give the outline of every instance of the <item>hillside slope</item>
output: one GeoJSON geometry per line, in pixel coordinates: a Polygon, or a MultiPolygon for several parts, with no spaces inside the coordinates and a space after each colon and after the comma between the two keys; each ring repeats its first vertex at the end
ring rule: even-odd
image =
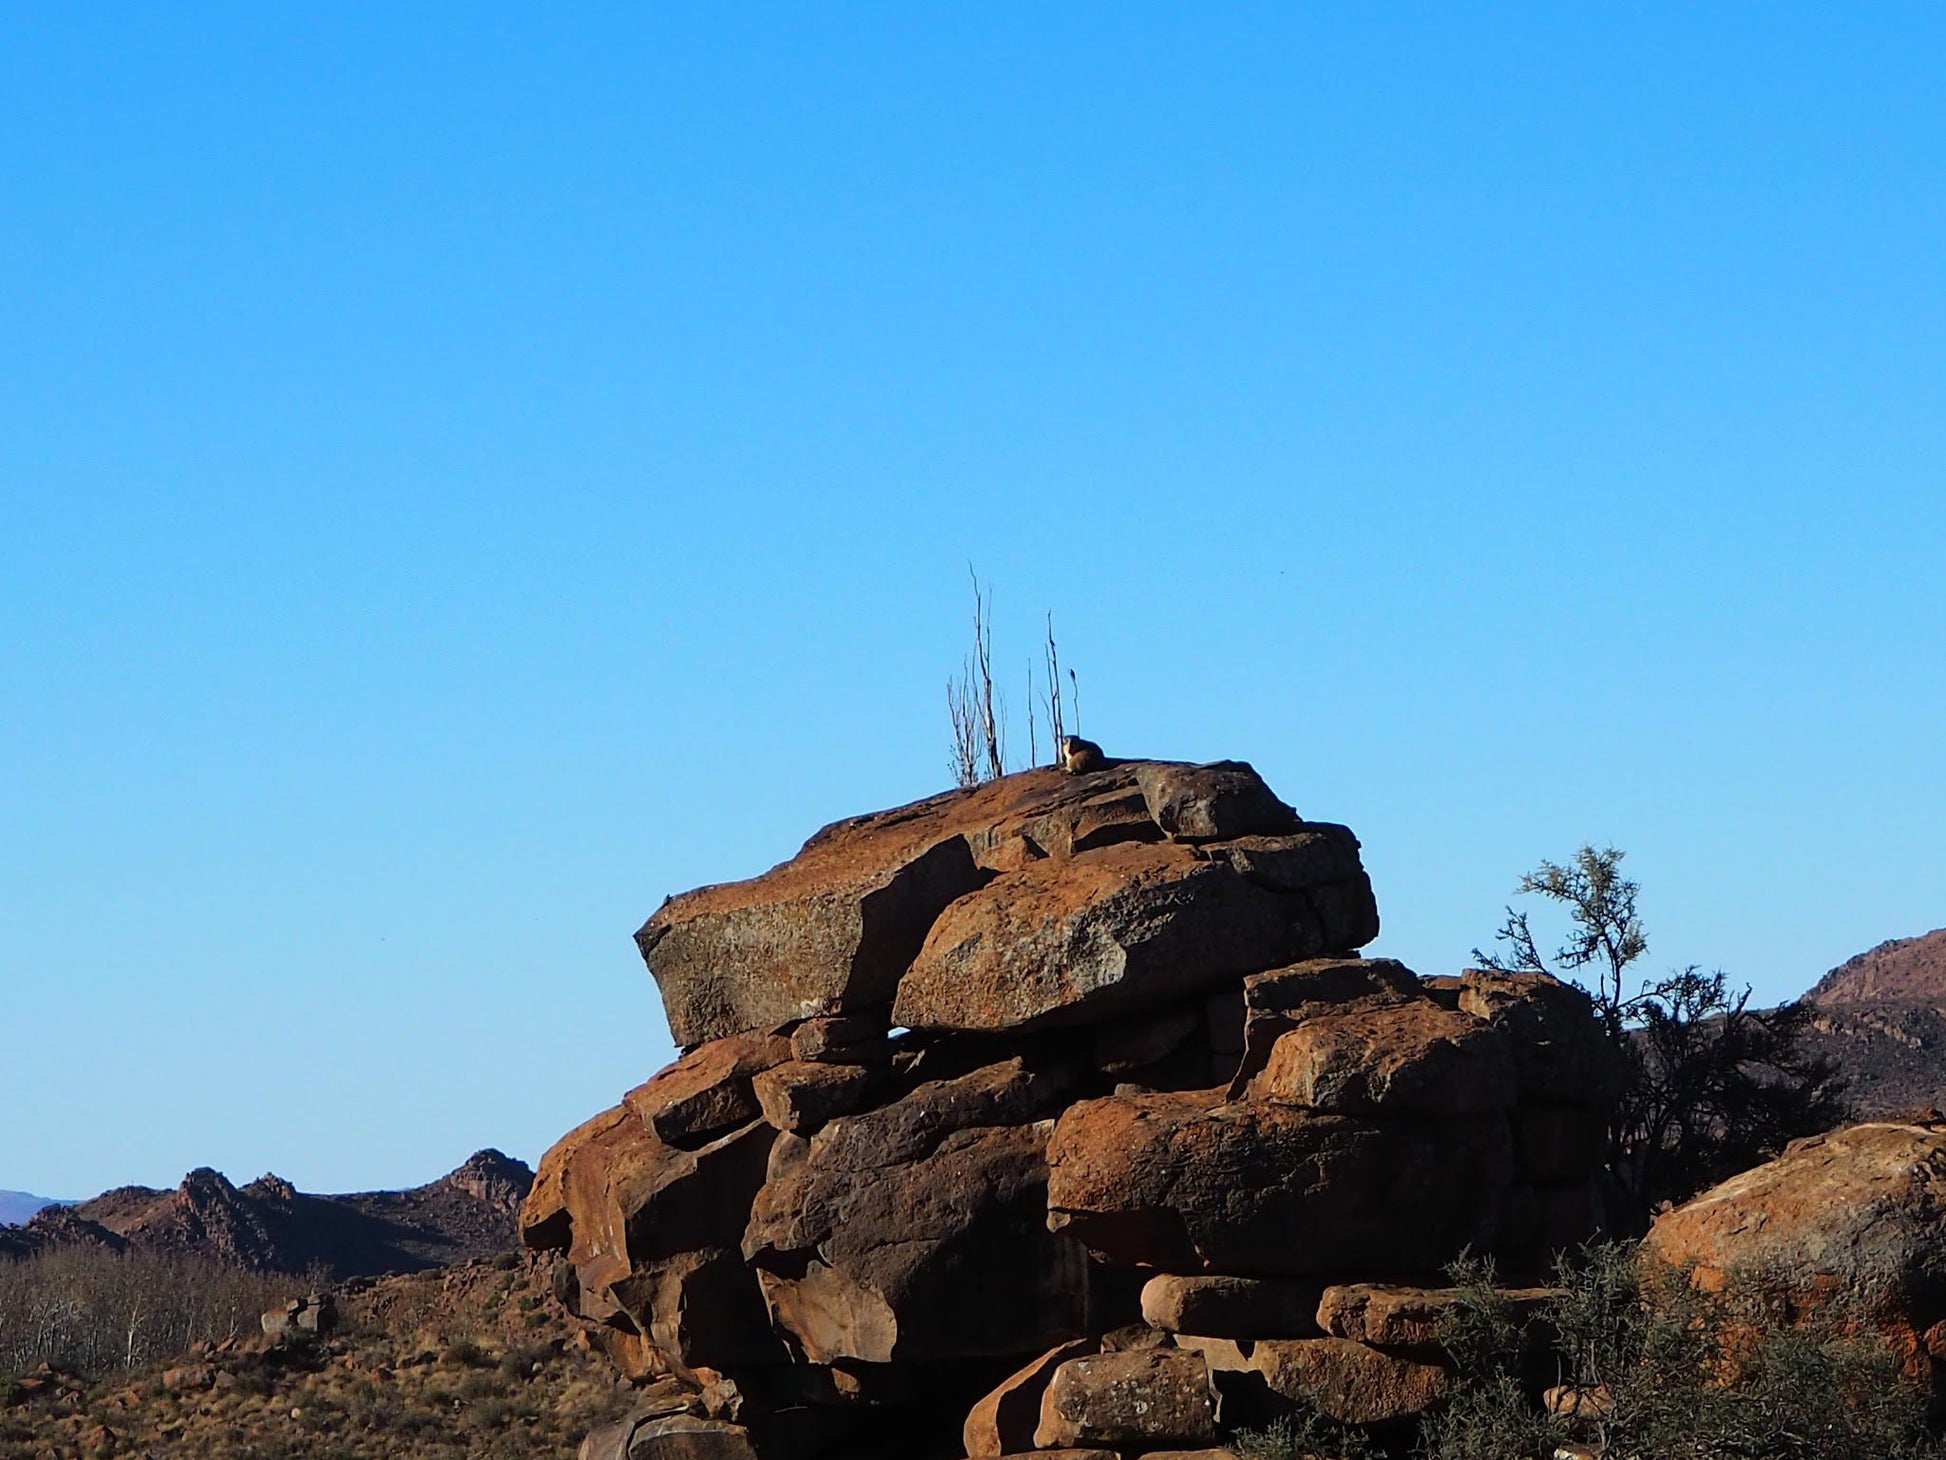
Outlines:
{"type": "Polygon", "coordinates": [[[1849,1096],[1860,1119],[1946,1106],[1946,931],[1945,927],[1920,936],[1889,940],[1834,967],[1804,996],[1818,1011],[1807,1042],[1813,1051],[1830,1059],[1849,1082],[1849,1096]]]}
{"type": "Polygon", "coordinates": [[[119,1188],[74,1205],[37,1212],[24,1226],[0,1229],[0,1258],[80,1245],[199,1256],[263,1271],[324,1273],[334,1279],[445,1266],[508,1251],[518,1243],[516,1216],[533,1180],[526,1164],[486,1149],[440,1179],[408,1190],[326,1195],[304,1194],[273,1174],[239,1187],[208,1167],[193,1171],[172,1192],[137,1186],[119,1188]]]}

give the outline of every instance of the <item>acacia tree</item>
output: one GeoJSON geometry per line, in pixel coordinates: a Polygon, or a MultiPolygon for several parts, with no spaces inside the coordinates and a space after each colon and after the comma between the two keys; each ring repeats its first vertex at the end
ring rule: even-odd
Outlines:
{"type": "Polygon", "coordinates": [[[1685,1199],[1703,1187],[1776,1154],[1790,1138],[1830,1128],[1844,1115],[1842,1086],[1829,1062],[1804,1050],[1802,1042],[1814,1010],[1800,1003],[1766,1011],[1749,1009],[1750,987],[1732,991],[1724,971],[1703,972],[1697,964],[1631,985],[1633,967],[1648,951],[1646,934],[1637,909],[1639,885],[1621,874],[1622,850],[1583,846],[1566,865],[1545,861],[1521,879],[1516,894],[1538,896],[1561,907],[1570,919],[1570,932],[1550,960],[1543,956],[1527,912],[1510,907],[1496,938],[1504,952],[1473,951],[1482,967],[1544,973],[1575,983],[1591,995],[1604,1027],[1622,1054],[1628,1077],[1611,1119],[1608,1165],[1645,1214],[1661,1201],[1685,1199]],[[1592,969],[1590,983],[1576,976],[1592,969]]]}

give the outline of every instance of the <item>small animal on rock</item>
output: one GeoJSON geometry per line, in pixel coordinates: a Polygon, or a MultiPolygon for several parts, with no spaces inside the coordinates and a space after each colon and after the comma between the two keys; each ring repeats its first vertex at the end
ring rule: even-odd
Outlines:
{"type": "Polygon", "coordinates": [[[1067,774],[1076,775],[1101,769],[1105,763],[1104,755],[1099,745],[1077,736],[1063,736],[1060,746],[1062,765],[1067,774]]]}

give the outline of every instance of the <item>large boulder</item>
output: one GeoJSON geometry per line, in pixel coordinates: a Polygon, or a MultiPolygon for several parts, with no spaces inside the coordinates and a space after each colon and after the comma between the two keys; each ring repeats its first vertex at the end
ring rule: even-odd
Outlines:
{"type": "Polygon", "coordinates": [[[1139,761],[1081,777],[1041,768],[886,811],[836,822],[812,836],[796,856],[753,879],[699,888],[667,900],[637,934],[638,945],[659,986],[672,1035],[685,1048],[738,1033],[775,1031],[795,1021],[886,1006],[937,915],[954,899],[981,886],[996,871],[1126,841],[1162,839],[1139,788],[1139,761]]]}
{"type": "MultiPolygon", "coordinates": [[[[1210,935],[1255,968],[1320,951],[1349,951],[1377,936],[1377,912],[1353,835],[1340,825],[1301,823],[1247,766],[1137,761],[1076,777],[1039,769],[826,827],[792,859],[753,879],[699,888],[668,900],[641,929],[636,940],[659,985],[673,1036],[685,1048],[732,1035],[778,1031],[797,1021],[885,1010],[947,908],[999,876],[1034,875],[968,911],[934,951],[935,958],[964,963],[968,935],[1015,940],[1037,923],[1041,941],[1061,940],[1097,969],[1118,961],[1114,946],[1149,945],[1122,993],[1104,1001],[1122,1013],[1145,1002],[1130,990],[1148,981],[1158,957],[1179,962],[1182,942],[1210,935]],[[1111,862],[1061,891],[1067,865],[1165,840],[1195,843],[1164,850],[1158,864],[1111,862]],[[1085,904],[1120,890],[1122,897],[1098,919],[1075,922],[1085,904]],[[1256,905],[1242,929],[1227,924],[1248,903],[1256,905]],[[1025,897],[1012,919],[995,907],[1025,897]]],[[[1009,1028],[1034,1017],[941,1004],[936,973],[929,988],[914,991],[894,1018],[906,1027],[1009,1028]]],[[[1093,986],[1085,969],[1071,991],[1079,995],[1093,986]]],[[[1228,972],[1248,971],[1231,957],[1228,972]]]]}
{"type": "Polygon", "coordinates": [[[1910,1371],[1929,1374],[1928,1348],[1946,1356],[1946,1131],[1934,1125],[1876,1121],[1793,1142],[1779,1158],[1730,1179],[1657,1219],[1641,1248],[1645,1261],[1684,1273],[1703,1290],[1785,1298],[1788,1310],[1829,1313],[1835,1303],[1866,1313],[1886,1332],[1910,1371]]]}
{"type": "Polygon", "coordinates": [[[1193,766],[1149,762],[1138,767],[1137,775],[1148,813],[1166,835],[1191,842],[1293,832],[1300,822],[1294,810],[1277,798],[1252,767],[1243,762],[1225,761],[1193,766]]]}
{"type": "Polygon", "coordinates": [[[1101,1022],[1179,1001],[1239,977],[1322,949],[1322,932],[1308,902],[1299,896],[1270,892],[1236,872],[1227,862],[1208,860],[1186,846],[1119,845],[1061,862],[1046,860],[998,878],[944,910],[898,989],[893,1022],[911,1029],[1001,1031],[1101,1022]]]}
{"type": "MultiPolygon", "coordinates": [[[[1317,1309],[1317,1319],[1328,1335],[1385,1348],[1434,1351],[1441,1346],[1446,1326],[1471,1299],[1467,1290],[1452,1288],[1424,1288],[1378,1283],[1332,1285],[1324,1290],[1317,1309]]],[[[1525,1320],[1559,1294],[1545,1288],[1498,1289],[1497,1297],[1511,1315],[1525,1320]]]]}
{"type": "Polygon", "coordinates": [[[1077,1103],[1060,1116],[1048,1147],[1050,1222],[1110,1260],[1180,1273],[1212,1272],[1246,1276],[1312,1276],[1354,1271],[1434,1271],[1468,1247],[1491,1248],[1512,1170],[1511,1144],[1505,1117],[1483,1116],[1390,1123],[1314,1112],[1279,1103],[1225,1100],[1218,1092],[1116,1096],[1077,1103]]]}
{"type": "Polygon", "coordinates": [[[1412,1112],[1429,1115],[1502,1111],[1515,1104],[1515,1066],[1509,1039],[1484,1021],[1421,999],[1399,1004],[1364,1004],[1329,1010],[1302,1020],[1274,1040],[1262,1071],[1252,1079],[1248,1091],[1255,1098],[1287,1101],[1317,1110],[1345,1114],[1412,1112]]]}
{"type": "Polygon", "coordinates": [[[1145,1450],[1207,1444],[1215,1438],[1215,1398],[1207,1365],[1200,1354],[1159,1347],[1078,1357],[1058,1366],[1044,1394],[1034,1443],[1041,1449],[1081,1446],[1138,1447],[1145,1450]]]}
{"type": "Polygon", "coordinates": [[[692,1050],[624,1097],[624,1104],[665,1142],[684,1147],[696,1147],[749,1122],[760,1114],[760,1105],[753,1088],[752,1077],[792,1057],[791,1041],[777,1037],[746,1035],[716,1040],[692,1050]]]}
{"type": "Polygon", "coordinates": [[[1339,1423],[1366,1426],[1384,1426],[1421,1417],[1445,1402],[1451,1389],[1452,1371],[1439,1363],[1374,1348],[1352,1340],[1326,1337],[1258,1342],[1251,1360],[1272,1391],[1320,1412],[1339,1423]]]}
{"type": "Polygon", "coordinates": [[[1259,1279],[1224,1276],[1182,1276],[1165,1274],[1149,1279],[1141,1293],[1142,1318],[1156,1329],[1174,1333],[1233,1339],[1321,1336],[1317,1316],[1325,1285],[1315,1280],[1259,1279]]]}
{"type": "Polygon", "coordinates": [[[1246,765],[1127,761],[1075,776],[1036,770],[828,827],[767,874],[671,898],[638,935],[683,1055],[548,1152],[522,1213],[527,1244],[557,1251],[554,1286],[594,1344],[644,1388],[630,1419],[594,1439],[602,1459],[900,1454],[1217,1458],[1237,1433],[1307,1405],[1359,1425],[1399,1427],[1442,1400],[1441,1290],[1374,1285],[1426,1281],[1464,1250],[1541,1263],[1594,1227],[1612,1052],[1584,994],[1551,980],[1489,972],[1435,981],[1357,952],[1378,934],[1377,910],[1356,837],[1342,825],[1303,821],[1246,765]]]}

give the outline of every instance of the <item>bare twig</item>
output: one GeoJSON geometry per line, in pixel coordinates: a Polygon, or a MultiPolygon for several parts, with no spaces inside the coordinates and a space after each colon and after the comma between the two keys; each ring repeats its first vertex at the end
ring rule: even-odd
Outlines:
{"type": "Polygon", "coordinates": [[[972,669],[977,681],[973,689],[984,758],[984,778],[997,778],[1005,774],[1004,737],[1004,711],[997,710],[991,666],[991,590],[983,592],[977,576],[969,566],[974,592],[974,618],[975,640],[972,669]]]}
{"type": "Polygon", "coordinates": [[[1064,718],[1058,650],[1049,613],[1046,620],[1046,636],[1044,652],[1047,672],[1048,688],[1046,704],[1051,736],[1051,753],[1058,759],[1061,752],[1061,745],[1067,733],[1064,718]]]}

